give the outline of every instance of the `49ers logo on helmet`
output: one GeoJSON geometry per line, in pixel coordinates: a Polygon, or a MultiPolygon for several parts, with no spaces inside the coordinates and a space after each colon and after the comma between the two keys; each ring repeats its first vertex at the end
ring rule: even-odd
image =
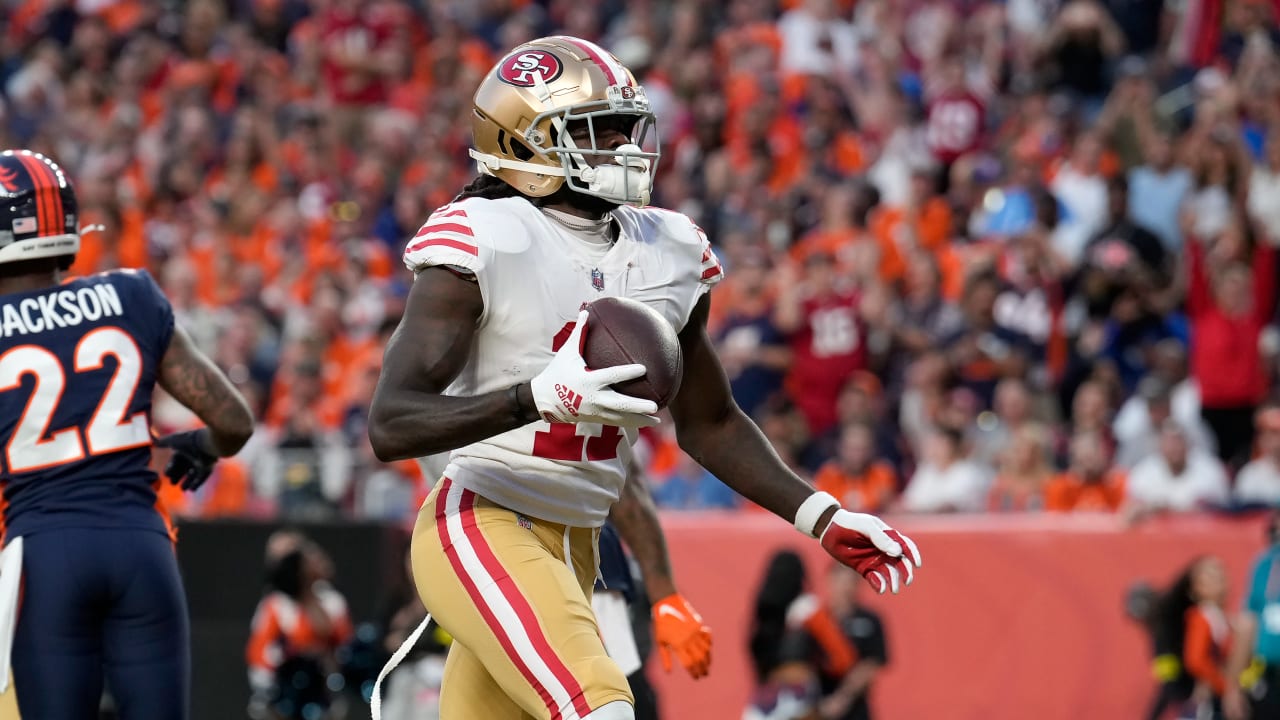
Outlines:
{"type": "Polygon", "coordinates": [[[500,80],[516,87],[533,87],[538,77],[548,83],[559,77],[563,70],[563,64],[554,54],[544,51],[525,51],[509,57],[500,64],[497,73],[500,80]]]}

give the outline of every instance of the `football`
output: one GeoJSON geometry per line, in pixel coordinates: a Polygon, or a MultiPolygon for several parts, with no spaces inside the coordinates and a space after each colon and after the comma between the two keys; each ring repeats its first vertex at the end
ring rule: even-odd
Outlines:
{"type": "Polygon", "coordinates": [[[656,311],[640,302],[625,298],[607,297],[587,304],[588,316],[583,353],[588,368],[602,368],[635,363],[643,364],[647,371],[645,375],[613,386],[620,393],[653,401],[662,409],[676,395],[682,379],[683,361],[678,338],[674,328],[656,311]]]}

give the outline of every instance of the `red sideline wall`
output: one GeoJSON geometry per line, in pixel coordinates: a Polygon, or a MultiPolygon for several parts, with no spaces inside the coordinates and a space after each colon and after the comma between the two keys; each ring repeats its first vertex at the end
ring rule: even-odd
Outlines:
{"type": "MultiPolygon", "coordinates": [[[[1142,716],[1152,693],[1147,636],[1123,613],[1124,595],[1135,580],[1146,579],[1162,589],[1195,555],[1216,554],[1226,562],[1232,586],[1231,607],[1238,607],[1254,556],[1263,548],[1264,518],[1188,517],[1156,520],[1128,530],[1112,516],[1019,516],[917,517],[888,518],[889,523],[910,534],[919,546],[925,563],[912,587],[899,596],[861,596],[885,618],[892,662],[873,690],[877,718],[884,720],[1077,720],[1128,720],[1142,716]]],[[[771,552],[788,546],[805,556],[810,579],[821,583],[829,558],[821,548],[772,515],[668,514],[664,518],[678,585],[715,633],[711,676],[695,683],[681,671],[665,676],[655,656],[649,674],[659,688],[666,720],[739,720],[753,683],[745,650],[754,595],[771,552]]]]}

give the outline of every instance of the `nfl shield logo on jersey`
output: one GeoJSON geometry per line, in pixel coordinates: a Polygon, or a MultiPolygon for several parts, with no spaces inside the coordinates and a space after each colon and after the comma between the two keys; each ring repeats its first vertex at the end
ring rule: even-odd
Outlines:
{"type": "Polygon", "coordinates": [[[594,289],[598,291],[603,291],[605,287],[604,273],[597,268],[591,270],[591,282],[594,289]]]}

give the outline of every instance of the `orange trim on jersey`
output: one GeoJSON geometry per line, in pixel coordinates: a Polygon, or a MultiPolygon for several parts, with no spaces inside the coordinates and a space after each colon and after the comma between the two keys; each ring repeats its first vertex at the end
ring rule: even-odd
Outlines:
{"type": "Polygon", "coordinates": [[[154,509],[160,517],[164,525],[166,533],[175,548],[178,540],[178,531],[173,521],[164,497],[164,487],[168,480],[162,477],[152,482],[152,488],[155,493],[155,500],[153,504],[154,509]]]}
{"type": "Polygon", "coordinates": [[[5,494],[7,490],[8,482],[0,482],[0,547],[2,547],[7,539],[7,511],[9,503],[5,494]]]}

